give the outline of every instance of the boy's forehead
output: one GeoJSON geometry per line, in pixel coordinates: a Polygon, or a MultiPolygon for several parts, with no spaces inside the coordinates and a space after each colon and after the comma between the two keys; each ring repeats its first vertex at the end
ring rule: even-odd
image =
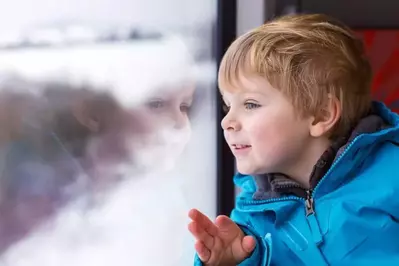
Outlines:
{"type": "Polygon", "coordinates": [[[233,81],[227,82],[220,82],[220,90],[222,95],[226,94],[245,93],[262,93],[260,94],[266,93],[272,89],[274,89],[267,79],[259,75],[253,74],[249,74],[240,73],[233,81]]]}

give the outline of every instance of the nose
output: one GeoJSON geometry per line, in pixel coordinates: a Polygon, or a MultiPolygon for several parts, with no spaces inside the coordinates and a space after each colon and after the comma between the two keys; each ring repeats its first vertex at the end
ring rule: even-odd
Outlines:
{"type": "Polygon", "coordinates": [[[188,123],[189,123],[188,118],[186,114],[181,112],[180,109],[178,110],[174,110],[172,114],[171,113],[173,124],[175,129],[181,129],[186,127],[188,123]]]}
{"type": "Polygon", "coordinates": [[[221,124],[222,129],[226,131],[238,131],[241,129],[241,125],[237,119],[233,117],[231,110],[226,116],[222,119],[221,124]]]}

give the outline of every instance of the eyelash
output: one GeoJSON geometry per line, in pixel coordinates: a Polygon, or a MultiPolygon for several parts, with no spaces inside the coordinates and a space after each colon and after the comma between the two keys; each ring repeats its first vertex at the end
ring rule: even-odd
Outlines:
{"type": "MultiPolygon", "coordinates": [[[[256,103],[248,102],[244,103],[244,105],[247,110],[250,110],[255,109],[260,107],[262,106],[256,103]]],[[[227,114],[229,112],[230,108],[230,106],[227,106],[225,103],[223,106],[223,112],[227,114]]]]}
{"type": "Polygon", "coordinates": [[[223,104],[223,110],[226,115],[229,111],[230,109],[230,106],[228,106],[225,104],[223,104]]]}
{"type": "Polygon", "coordinates": [[[151,109],[158,109],[163,107],[164,106],[164,102],[161,100],[154,100],[149,102],[148,101],[147,106],[151,109]]]}
{"type": "Polygon", "coordinates": [[[248,102],[244,103],[246,109],[250,110],[253,109],[260,108],[258,107],[262,106],[256,103],[251,102],[248,102]]]}
{"type": "MultiPolygon", "coordinates": [[[[147,103],[147,105],[150,109],[157,110],[161,109],[165,107],[165,102],[162,100],[155,100],[147,103]]],[[[180,105],[180,111],[184,113],[188,113],[190,110],[192,105],[184,103],[180,105]]]]}
{"type": "Polygon", "coordinates": [[[181,112],[188,113],[190,111],[191,107],[189,104],[182,104],[180,107],[181,112]]]}

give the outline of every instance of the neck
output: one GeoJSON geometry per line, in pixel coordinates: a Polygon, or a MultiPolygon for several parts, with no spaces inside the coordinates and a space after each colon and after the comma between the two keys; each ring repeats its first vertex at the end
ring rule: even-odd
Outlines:
{"type": "Polygon", "coordinates": [[[315,139],[309,144],[307,149],[301,154],[301,158],[294,164],[292,168],[293,170],[286,174],[292,179],[297,182],[303,187],[307,189],[311,188],[310,181],[311,175],[314,168],[317,163],[323,154],[332,144],[330,140],[326,138],[319,138],[315,139]]]}

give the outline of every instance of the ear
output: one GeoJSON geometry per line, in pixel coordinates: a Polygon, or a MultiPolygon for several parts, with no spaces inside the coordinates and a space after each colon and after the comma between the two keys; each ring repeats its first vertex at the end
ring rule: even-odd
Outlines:
{"type": "Polygon", "coordinates": [[[312,137],[320,137],[326,135],[336,124],[339,120],[341,116],[342,112],[341,104],[337,97],[328,94],[328,99],[325,104],[323,108],[313,118],[310,125],[310,133],[312,137]]]}
{"type": "Polygon", "coordinates": [[[92,132],[99,132],[100,126],[100,122],[96,115],[91,112],[90,103],[86,100],[80,100],[73,104],[72,108],[72,112],[77,121],[82,125],[87,128],[92,132]]]}

